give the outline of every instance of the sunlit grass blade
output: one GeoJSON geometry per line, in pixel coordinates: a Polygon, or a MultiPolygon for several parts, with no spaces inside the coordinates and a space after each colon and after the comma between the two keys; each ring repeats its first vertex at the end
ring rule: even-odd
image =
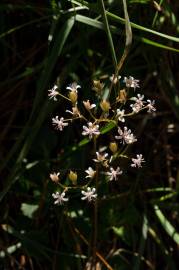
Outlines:
{"type": "Polygon", "coordinates": [[[179,234],[176,230],[164,215],[157,205],[154,205],[154,209],[155,213],[159,220],[162,226],[166,232],[177,244],[178,246],[179,242],[179,234]]]}

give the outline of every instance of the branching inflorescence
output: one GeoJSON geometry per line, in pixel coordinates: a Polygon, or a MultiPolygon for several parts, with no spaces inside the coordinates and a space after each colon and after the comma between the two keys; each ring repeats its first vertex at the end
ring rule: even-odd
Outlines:
{"type": "MultiPolygon", "coordinates": [[[[58,90],[58,86],[56,85],[48,91],[49,98],[55,101],[60,97],[68,101],[70,106],[64,113],[72,117],[56,116],[52,119],[52,124],[56,130],[61,131],[75,121],[80,119],[81,131],[81,135],[87,137],[89,141],[93,141],[95,146],[95,154],[92,158],[91,161],[94,165],[83,171],[85,175],[85,184],[81,186],[77,185],[78,177],[77,173],[72,171],[69,172],[68,177],[71,181],[72,185],[63,185],[60,180],[60,172],[55,172],[50,174],[50,177],[53,182],[59,185],[61,193],[58,191],[52,194],[55,204],[62,205],[70,199],[66,195],[69,189],[74,188],[81,190],[81,199],[90,202],[97,200],[97,182],[94,178],[101,176],[110,182],[113,181],[117,181],[123,173],[119,165],[119,158],[127,158],[130,162],[130,168],[140,168],[145,161],[142,154],[138,154],[134,157],[129,157],[125,155],[123,150],[125,145],[129,145],[134,143],[138,140],[126,124],[126,119],[146,109],[147,113],[152,113],[156,111],[154,106],[155,102],[148,99],[145,101],[144,95],[139,94],[131,95],[139,86],[139,80],[134,79],[131,75],[129,78],[125,77],[123,81],[125,87],[122,89],[118,86],[119,89],[116,96],[111,98],[106,98],[104,89],[106,90],[105,85],[99,81],[93,81],[93,89],[96,93],[96,104],[92,103],[89,99],[80,103],[78,96],[78,92],[81,86],[74,82],[66,88],[68,91],[68,95],[62,95],[58,90]],[[100,137],[104,136],[102,131],[106,126],[112,124],[112,125],[107,132],[110,133],[110,138],[109,147],[105,146],[97,148],[99,144],[100,137]],[[109,153],[107,152],[107,148],[109,148],[109,153]]],[[[114,79],[114,75],[109,78],[115,85],[119,84],[121,77],[119,76],[114,79]]]]}

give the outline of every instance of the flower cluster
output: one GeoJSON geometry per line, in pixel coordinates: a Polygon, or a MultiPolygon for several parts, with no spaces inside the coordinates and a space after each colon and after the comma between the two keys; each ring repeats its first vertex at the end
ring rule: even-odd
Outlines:
{"type": "MultiPolygon", "coordinates": [[[[94,81],[93,89],[97,95],[93,98],[97,101],[95,103],[88,99],[81,102],[82,106],[81,107],[78,92],[81,87],[75,82],[66,87],[67,93],[65,96],[59,91],[57,91],[58,87],[56,85],[50,90],[48,95],[50,99],[57,101],[57,97],[61,97],[69,102],[69,106],[65,111],[66,114],[71,115],[71,118],[64,116],[55,116],[52,120],[52,124],[57,131],[61,131],[75,121],[81,121],[77,124],[82,127],[80,127],[82,138],[85,136],[90,144],[91,141],[95,142],[96,149],[95,156],[91,157],[91,162],[94,162],[94,165],[85,170],[84,183],[82,186],[78,185],[78,176],[76,172],[70,171],[67,177],[70,181],[71,185],[63,185],[61,181],[59,172],[50,174],[50,177],[53,182],[59,185],[61,193],[58,191],[52,194],[55,204],[61,205],[69,200],[66,196],[66,194],[71,188],[80,189],[82,195],[81,199],[90,202],[95,201],[97,198],[96,184],[103,176],[108,182],[116,181],[122,177],[123,171],[119,163],[119,159],[124,157],[121,153],[121,148],[127,149],[127,146],[137,142],[137,139],[133,132],[127,126],[126,121],[129,116],[134,115],[146,109],[147,113],[153,113],[156,111],[155,102],[148,99],[145,101],[144,95],[138,93],[133,96],[132,93],[136,91],[136,89],[140,88],[139,81],[130,76],[129,78],[125,77],[122,82],[124,85],[123,89],[118,90],[117,96],[112,98],[108,97],[104,98],[104,92],[107,91],[107,86],[99,81],[94,81]],[[100,139],[105,133],[110,133],[110,139],[109,146],[105,145],[101,146],[100,139]]],[[[131,168],[141,168],[143,163],[145,162],[142,154],[137,154],[136,157],[131,157],[125,156],[129,160],[131,168]]],[[[115,86],[122,77],[113,75],[110,77],[111,85],[115,86]]]]}

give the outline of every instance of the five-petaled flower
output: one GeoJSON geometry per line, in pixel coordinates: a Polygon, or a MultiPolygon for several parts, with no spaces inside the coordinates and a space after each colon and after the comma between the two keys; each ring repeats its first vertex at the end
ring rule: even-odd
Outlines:
{"type": "Polygon", "coordinates": [[[139,167],[137,168],[142,167],[142,162],[145,162],[142,154],[137,154],[137,156],[136,154],[137,158],[132,158],[132,162],[133,162],[131,165],[131,167],[139,167]]]}
{"type": "Polygon", "coordinates": [[[124,127],[124,131],[122,131],[122,130],[119,126],[118,130],[119,136],[115,136],[116,139],[118,139],[122,140],[123,143],[130,144],[134,143],[136,140],[137,142],[137,140],[133,134],[132,132],[131,134],[131,130],[126,127],[124,127]]]}
{"type": "Polygon", "coordinates": [[[58,91],[55,90],[59,87],[57,85],[53,85],[55,86],[51,89],[47,91],[50,93],[48,94],[49,98],[55,100],[53,101],[57,101],[56,95],[57,96],[59,94],[58,91]]]}
{"type": "Polygon", "coordinates": [[[110,181],[115,180],[117,180],[117,177],[123,173],[122,169],[121,171],[120,168],[121,167],[117,167],[115,171],[114,168],[110,167],[110,172],[107,172],[106,174],[108,177],[110,181]]]}
{"type": "Polygon", "coordinates": [[[139,80],[134,79],[134,77],[130,76],[128,77],[130,78],[124,77],[124,83],[125,83],[127,88],[134,88],[134,92],[135,90],[135,89],[140,87],[139,84],[139,80]]]}
{"type": "Polygon", "coordinates": [[[64,191],[60,194],[61,193],[57,192],[52,194],[52,197],[55,199],[54,204],[58,204],[62,205],[63,203],[68,201],[69,199],[64,196],[66,195],[64,191]]]}
{"type": "Polygon", "coordinates": [[[84,171],[88,174],[87,175],[85,178],[89,178],[93,179],[96,173],[95,169],[94,171],[90,166],[87,170],[84,171]]]}
{"type": "Polygon", "coordinates": [[[68,126],[68,123],[66,122],[64,122],[64,118],[62,116],[59,120],[59,116],[54,117],[56,118],[52,118],[52,123],[55,127],[55,129],[62,131],[65,126],[68,126]]]}
{"type": "Polygon", "coordinates": [[[84,200],[88,200],[88,202],[92,202],[91,201],[96,199],[97,195],[96,190],[96,188],[87,187],[87,191],[82,190],[81,193],[83,196],[81,199],[84,200]]]}
{"type": "Polygon", "coordinates": [[[84,126],[83,125],[83,130],[82,135],[87,136],[85,135],[89,135],[89,139],[90,139],[95,135],[99,135],[100,133],[99,129],[99,125],[96,125],[91,122],[88,122],[88,127],[84,126]]]}
{"type": "Polygon", "coordinates": [[[132,97],[131,100],[135,101],[135,103],[130,105],[130,106],[135,114],[136,113],[137,113],[143,108],[144,104],[144,100],[143,102],[144,96],[144,95],[137,94],[137,97],[132,97]]]}
{"type": "Polygon", "coordinates": [[[96,152],[97,159],[94,159],[92,160],[98,163],[103,163],[103,164],[108,160],[106,158],[108,157],[108,153],[102,153],[96,152]]]}
{"type": "Polygon", "coordinates": [[[147,112],[151,113],[156,111],[156,108],[154,107],[155,101],[154,100],[152,101],[148,99],[147,102],[149,103],[145,106],[149,109],[148,110],[147,112]]]}

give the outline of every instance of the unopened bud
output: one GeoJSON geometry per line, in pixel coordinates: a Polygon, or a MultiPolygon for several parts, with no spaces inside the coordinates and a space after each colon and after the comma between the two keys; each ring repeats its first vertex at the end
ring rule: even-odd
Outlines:
{"type": "Polygon", "coordinates": [[[110,149],[112,153],[116,153],[118,149],[118,144],[115,142],[111,142],[109,145],[109,149],[110,149]]]}
{"type": "Polygon", "coordinates": [[[72,103],[72,104],[76,104],[78,97],[78,95],[76,91],[70,91],[69,94],[69,98],[72,103]]]}
{"type": "Polygon", "coordinates": [[[101,80],[93,80],[93,90],[97,92],[98,94],[103,90],[104,84],[99,81],[101,80]]]}
{"type": "Polygon", "coordinates": [[[105,112],[108,112],[111,107],[109,102],[105,100],[102,100],[100,104],[101,109],[105,112]]]}
{"type": "Polygon", "coordinates": [[[127,93],[125,89],[123,89],[119,91],[119,94],[117,98],[115,99],[119,102],[124,103],[127,101],[127,93]]]}
{"type": "Polygon", "coordinates": [[[77,183],[77,173],[72,171],[70,171],[70,173],[68,175],[69,179],[72,181],[73,185],[76,185],[77,183]]]}

